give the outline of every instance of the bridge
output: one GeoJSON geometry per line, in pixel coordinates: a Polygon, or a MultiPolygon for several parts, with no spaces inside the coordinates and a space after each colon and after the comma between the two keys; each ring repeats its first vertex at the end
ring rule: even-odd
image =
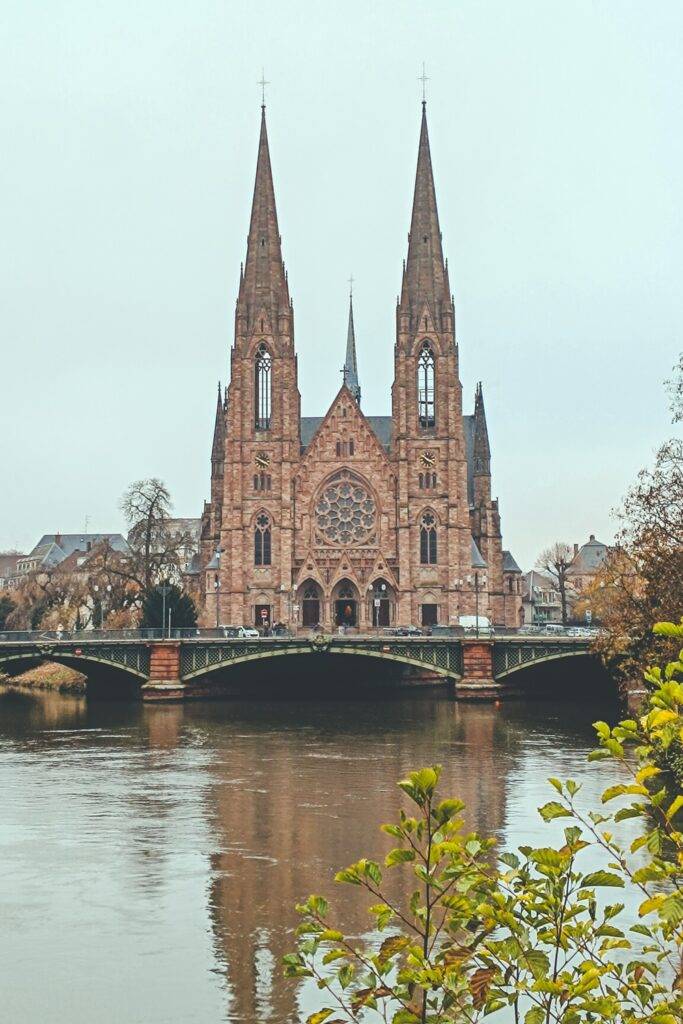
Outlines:
{"type": "Polygon", "coordinates": [[[492,698],[512,690],[525,670],[545,663],[590,656],[590,637],[511,634],[485,638],[473,636],[433,637],[336,636],[317,635],[263,638],[225,638],[210,630],[181,631],[170,640],[150,632],[129,630],[78,633],[0,633],[0,672],[14,677],[43,660],[61,663],[97,680],[97,689],[114,696],[134,691],[147,701],[176,700],[221,695],[238,666],[253,666],[255,679],[267,661],[278,659],[285,671],[290,658],[316,658],[324,677],[327,659],[367,659],[393,668],[400,683],[448,684],[459,697],[492,698]]]}

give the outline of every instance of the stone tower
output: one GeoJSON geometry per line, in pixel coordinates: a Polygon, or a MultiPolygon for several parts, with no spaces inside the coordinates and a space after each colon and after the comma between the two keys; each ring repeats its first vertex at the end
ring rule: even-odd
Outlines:
{"type": "Polygon", "coordinates": [[[392,399],[394,434],[392,454],[397,463],[401,608],[402,621],[429,621],[430,611],[421,611],[421,606],[434,605],[433,618],[442,622],[457,621],[457,616],[470,609],[466,583],[473,562],[467,484],[467,459],[462,417],[462,388],[459,375],[454,306],[442,248],[425,106],[423,102],[416,177],[407,256],[396,314],[395,366],[392,399]],[[425,530],[436,533],[438,551],[423,550],[425,530]]]}
{"type": "Polygon", "coordinates": [[[300,396],[298,391],[292,303],[281,248],[264,107],[262,111],[260,136],[246,259],[240,274],[229,380],[222,421],[218,412],[214,442],[211,507],[205,515],[215,528],[205,530],[217,547],[208,565],[205,583],[207,620],[216,621],[216,601],[220,602],[217,618],[223,623],[250,621],[253,607],[265,608],[264,621],[285,613],[280,597],[290,587],[293,519],[292,504],[292,469],[300,455],[300,396]],[[255,553],[255,529],[259,533],[260,549],[255,553]],[[222,467],[217,453],[223,445],[222,467]]]}

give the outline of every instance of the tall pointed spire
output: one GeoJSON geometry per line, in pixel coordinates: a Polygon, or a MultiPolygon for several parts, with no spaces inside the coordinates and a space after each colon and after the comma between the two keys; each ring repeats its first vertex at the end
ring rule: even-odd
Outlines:
{"type": "Polygon", "coordinates": [[[224,410],[221,383],[219,380],[218,385],[217,402],[215,418],[213,443],[212,448],[212,458],[222,457],[223,453],[222,449],[224,438],[224,410]]]}
{"type": "Polygon", "coordinates": [[[483,396],[482,383],[478,382],[475,393],[473,450],[474,462],[474,476],[490,475],[490,447],[483,396]]]}
{"type": "Polygon", "coordinates": [[[401,303],[407,302],[413,308],[427,304],[436,317],[441,302],[450,302],[450,296],[447,271],[444,262],[429,141],[426,112],[426,103],[423,99],[421,128],[407,261],[404,270],[401,303]]]}
{"type": "Polygon", "coordinates": [[[289,308],[289,293],[281,249],[265,115],[265,105],[262,105],[260,137],[246,259],[240,282],[238,305],[246,315],[248,322],[262,310],[266,312],[274,329],[278,312],[289,308]]]}
{"type": "Polygon", "coordinates": [[[360,405],[361,391],[358,376],[353,312],[352,289],[349,296],[349,312],[347,336],[346,355],[344,367],[344,379],[347,386],[360,405]]]}
{"type": "Polygon", "coordinates": [[[219,380],[218,385],[217,401],[211,459],[212,463],[212,470],[214,475],[220,470],[224,457],[225,427],[224,404],[222,393],[221,384],[219,380]]]}

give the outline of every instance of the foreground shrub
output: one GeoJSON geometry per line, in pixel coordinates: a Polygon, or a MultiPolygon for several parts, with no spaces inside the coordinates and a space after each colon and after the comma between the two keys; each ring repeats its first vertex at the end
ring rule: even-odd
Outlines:
{"type": "MultiPolygon", "coordinates": [[[[590,758],[618,761],[625,781],[604,791],[600,810],[584,811],[577,782],[550,779],[555,797],[538,810],[545,821],[566,819],[562,843],[542,848],[520,847],[519,853],[497,854],[494,841],[465,829],[462,802],[438,797],[439,766],[422,768],[398,783],[413,807],[381,830],[395,842],[382,864],[363,858],[337,874],[336,881],[366,889],[372,936],[362,943],[348,936],[321,896],[312,896],[297,908],[304,919],[297,932],[297,949],[284,959],[288,977],[313,979],[324,993],[324,1007],[308,1016],[308,1024],[384,1021],[394,1024],[471,1024],[501,1009],[518,1024],[580,1024],[607,1021],[625,1024],[679,1024],[683,1018],[683,837],[677,825],[683,806],[680,782],[658,764],[662,754],[683,739],[683,662],[679,660],[647,674],[654,691],[642,718],[622,721],[616,727],[595,723],[600,745],[590,758]],[[385,872],[405,872],[405,894],[399,902],[386,895],[385,872]],[[643,823],[639,836],[627,847],[618,840],[619,822],[632,817],[643,823]],[[612,893],[637,895],[638,917],[636,924],[612,893]],[[585,871],[586,852],[599,850],[604,868],[585,871]]],[[[683,627],[663,623],[658,629],[683,637],[683,627]]]]}

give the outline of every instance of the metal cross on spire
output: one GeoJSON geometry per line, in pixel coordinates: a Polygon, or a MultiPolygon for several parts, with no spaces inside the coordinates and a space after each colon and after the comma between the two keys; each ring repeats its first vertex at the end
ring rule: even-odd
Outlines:
{"type": "Polygon", "coordinates": [[[261,79],[256,83],[261,86],[262,98],[262,107],[265,107],[265,87],[271,83],[265,79],[265,75],[263,67],[261,79]]]}
{"type": "Polygon", "coordinates": [[[349,294],[351,298],[353,294],[353,286],[354,278],[352,274],[351,274],[348,280],[349,286],[349,294]]]}
{"type": "Polygon", "coordinates": [[[422,75],[418,79],[422,84],[422,100],[423,106],[426,102],[426,83],[431,79],[426,75],[425,62],[422,62],[422,75]]]}

